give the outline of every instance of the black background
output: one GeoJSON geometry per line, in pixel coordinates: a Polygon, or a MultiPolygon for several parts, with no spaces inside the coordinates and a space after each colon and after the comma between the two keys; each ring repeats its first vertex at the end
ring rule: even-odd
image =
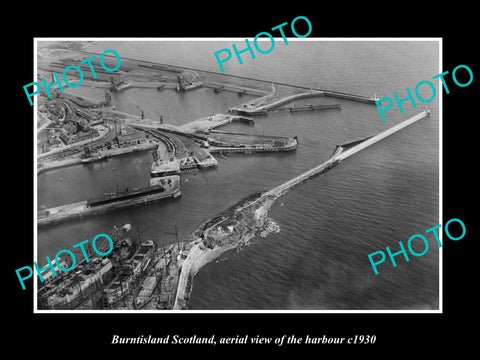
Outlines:
{"type": "Polygon", "coordinates": [[[327,353],[340,355],[347,351],[354,354],[377,353],[384,356],[401,355],[440,354],[449,349],[461,354],[473,348],[476,324],[473,319],[477,300],[476,256],[475,189],[473,183],[477,176],[476,139],[477,99],[480,70],[476,64],[475,9],[450,4],[448,8],[406,3],[358,3],[353,6],[347,3],[324,4],[316,2],[309,5],[286,1],[260,8],[259,3],[251,5],[244,2],[202,3],[194,5],[178,2],[169,6],[162,3],[141,6],[127,3],[57,5],[51,2],[9,13],[16,25],[3,24],[5,49],[2,68],[8,82],[3,84],[3,116],[4,186],[3,243],[3,281],[4,343],[21,353],[39,357],[64,356],[102,356],[125,355],[181,356],[185,350],[196,354],[223,352],[230,356],[247,350],[298,354],[306,351],[317,357],[327,353]],[[33,109],[26,100],[23,86],[33,80],[33,37],[250,37],[301,15],[308,17],[314,27],[310,37],[443,37],[443,70],[451,71],[460,64],[468,65],[473,70],[474,80],[467,88],[458,88],[449,80],[451,94],[443,94],[443,224],[452,218],[460,218],[468,230],[464,239],[454,242],[444,236],[443,297],[443,314],[202,314],[33,314],[32,282],[27,283],[27,290],[22,291],[14,270],[33,262],[33,221],[36,211],[33,206],[33,109]],[[158,337],[176,334],[183,336],[232,336],[241,335],[275,337],[284,335],[346,337],[363,334],[377,335],[375,345],[332,345],[248,346],[110,345],[113,334],[128,337],[147,335],[158,337]]]}

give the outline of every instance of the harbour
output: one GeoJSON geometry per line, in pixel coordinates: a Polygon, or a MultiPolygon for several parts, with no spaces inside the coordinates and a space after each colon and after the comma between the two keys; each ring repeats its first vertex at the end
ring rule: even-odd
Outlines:
{"type": "MultiPolygon", "coordinates": [[[[235,202],[235,198],[241,198],[250,194],[254,190],[268,189],[273,184],[290,179],[295,175],[316,165],[320,162],[313,156],[314,150],[320,158],[329,156],[333,151],[332,142],[341,144],[345,141],[362,135],[361,130],[351,134],[346,133],[325,133],[325,141],[318,149],[314,147],[307,133],[303,129],[308,126],[316,133],[320,128],[324,133],[327,126],[335,129],[334,124],[335,117],[341,117],[345,123],[346,115],[350,120],[349,107],[356,109],[358,117],[354,117],[359,125],[363,119],[375,120],[370,116],[362,116],[363,112],[372,115],[375,109],[370,110],[362,106],[371,106],[366,103],[361,105],[350,104],[342,100],[334,103],[341,103],[341,111],[321,112],[312,111],[311,115],[321,116],[321,120],[314,120],[306,110],[300,115],[285,114],[280,117],[256,117],[254,127],[246,127],[242,124],[237,124],[226,121],[223,130],[257,135],[261,135],[263,129],[267,133],[273,129],[291,128],[278,133],[290,139],[298,135],[298,144],[294,152],[279,152],[274,155],[258,154],[248,158],[243,155],[237,156],[217,157],[218,165],[196,175],[190,174],[185,174],[182,179],[182,196],[177,200],[166,203],[160,202],[155,203],[151,209],[138,207],[135,214],[125,211],[104,214],[91,220],[85,219],[78,223],[71,223],[59,224],[56,229],[48,227],[40,232],[43,239],[47,234],[67,232],[72,234],[72,229],[95,223],[94,228],[100,229],[110,223],[121,223],[125,220],[132,223],[144,223],[153,217],[148,214],[154,210],[159,214],[154,217],[156,223],[150,231],[149,237],[154,238],[161,244],[167,244],[172,241],[171,237],[162,235],[162,230],[174,221],[179,225],[179,238],[186,238],[205,217],[215,216],[219,208],[223,209],[235,202]],[[263,167],[263,174],[271,174],[262,179],[254,174],[263,167]],[[245,171],[254,175],[249,179],[242,176],[241,167],[245,171]],[[173,218],[167,214],[174,209],[179,214],[173,218]],[[228,186],[222,188],[221,183],[231,184],[238,183],[237,187],[228,186]],[[206,190],[203,195],[195,189],[199,187],[206,190]],[[193,195],[197,197],[196,201],[187,200],[193,195]],[[205,205],[207,201],[211,202],[206,211],[205,205]],[[222,179],[217,185],[215,178],[222,179]],[[296,128],[288,124],[299,124],[296,128]],[[312,154],[310,160],[304,156],[312,154]],[[213,195],[214,191],[218,196],[213,195]],[[184,206],[189,203],[188,207],[184,206]]],[[[135,181],[132,175],[130,187],[143,186],[149,182],[150,176],[150,168],[152,160],[150,152],[146,152],[139,156],[137,161],[132,157],[124,158],[138,169],[142,175],[135,181]]],[[[202,289],[215,288],[216,284],[207,285],[204,277],[213,271],[210,263],[195,276],[195,282],[189,303],[194,308],[209,306],[203,301],[198,302],[202,289]]],[[[91,182],[95,181],[96,174],[110,177],[109,172],[114,166],[116,170],[111,174],[117,174],[121,167],[117,161],[111,158],[104,162],[92,163],[86,170],[93,176],[91,182]]],[[[251,253],[250,248],[246,248],[237,255],[229,256],[229,260],[215,264],[225,271],[230,272],[227,268],[235,269],[240,256],[251,253]]],[[[63,170],[59,169],[44,173],[45,178],[62,177],[63,181],[58,190],[62,189],[69,178],[63,170]]],[[[104,187],[95,192],[87,187],[84,193],[83,199],[98,197],[101,192],[110,191],[104,187]]],[[[216,93],[211,88],[212,96],[229,96],[242,100],[235,91],[221,91],[216,93]]],[[[380,126],[363,130],[363,134],[367,135],[378,132],[380,126]]],[[[143,127],[158,131],[156,124],[148,124],[144,118],[143,127]]],[[[317,98],[325,104],[329,97],[325,96],[317,98]]],[[[135,88],[126,88],[120,92],[134,92],[135,88]]],[[[229,115],[228,111],[231,107],[229,103],[222,113],[229,115]]],[[[267,93],[271,84],[266,82],[265,90],[267,93]]],[[[81,168],[71,168],[76,175],[81,168]]],[[[143,122],[137,114],[137,123],[143,122]]],[[[211,150],[215,154],[214,145],[210,145],[211,150]]],[[[133,106],[131,113],[138,113],[133,106]]],[[[51,201],[49,208],[57,204],[51,201]]],[[[285,83],[292,83],[287,78],[285,83]]],[[[328,86],[317,86],[322,89],[328,86]]],[[[51,242],[51,246],[55,246],[55,242],[51,242]]],[[[195,89],[194,91],[202,91],[202,89],[195,89]]],[[[218,130],[214,128],[211,134],[218,130]]],[[[189,134],[195,134],[196,129],[189,134]]],[[[289,199],[289,193],[284,198],[289,199]]],[[[41,194],[40,201],[44,202],[41,194]]],[[[325,180],[329,178],[327,172],[325,180]]],[[[168,130],[163,132],[168,135],[168,130]]],[[[110,184],[116,184],[110,180],[110,184]]],[[[139,105],[144,108],[144,104],[139,105]]],[[[63,237],[68,239],[68,235],[63,237]]]]}
{"type": "Polygon", "coordinates": [[[187,309],[194,276],[205,265],[233,248],[246,245],[250,240],[251,236],[265,227],[268,212],[273,203],[288,192],[303,184],[307,181],[328,171],[345,159],[425,117],[429,115],[429,111],[426,110],[381,133],[351,145],[338,146],[332,155],[327,161],[308,171],[256,197],[251,201],[236,206],[232,214],[222,217],[220,221],[215,221],[194,235],[198,237],[193,241],[193,245],[182,266],[174,308],[178,310],[187,309]],[[348,149],[344,151],[344,146],[348,149]]]}
{"type": "MultiPolygon", "coordinates": [[[[120,262],[114,279],[107,285],[101,280],[102,286],[97,278],[112,269],[112,264],[84,279],[89,284],[97,284],[92,291],[85,290],[60,305],[47,304],[52,295],[44,295],[46,303],[45,309],[77,308],[85,305],[85,292],[92,298],[94,292],[101,292],[100,302],[91,302],[90,307],[105,309],[114,308],[122,301],[121,308],[148,308],[153,301],[153,308],[164,310],[184,310],[189,308],[189,300],[195,275],[204,266],[219,257],[227,251],[248,245],[253,236],[267,230],[265,236],[271,231],[276,231],[275,227],[271,230],[267,215],[270,208],[279,198],[307,181],[328,171],[345,159],[414,123],[428,116],[430,112],[426,110],[376,135],[338,146],[328,160],[314,168],[262,194],[255,194],[243,200],[230,209],[203,224],[193,233],[189,242],[179,242],[177,230],[177,246],[172,245],[166,250],[159,251],[151,240],[141,243],[132,260],[139,251],[143,255],[130,266],[124,269],[124,263],[120,262]],[[133,294],[128,301],[123,301],[129,294],[133,294]]],[[[57,295],[58,287],[52,286],[50,291],[57,295]]],[[[132,227],[125,224],[123,232],[132,227]]],[[[98,202],[106,202],[103,198],[98,202]]],[[[89,285],[89,289],[94,285],[89,285]]]]}

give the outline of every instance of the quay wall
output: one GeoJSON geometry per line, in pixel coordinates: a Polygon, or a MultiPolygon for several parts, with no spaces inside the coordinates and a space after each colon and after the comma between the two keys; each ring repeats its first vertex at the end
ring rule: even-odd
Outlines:
{"type": "Polygon", "coordinates": [[[309,91],[299,94],[292,95],[279,100],[273,102],[269,104],[259,106],[254,109],[255,111],[268,110],[275,108],[294,101],[301,99],[313,97],[319,97],[324,96],[324,92],[323,91],[319,91],[313,90],[314,91],[309,91]]]}
{"type": "Polygon", "coordinates": [[[102,214],[112,210],[137,206],[153,202],[172,197],[177,197],[181,195],[180,185],[178,188],[173,191],[152,195],[146,195],[140,196],[134,199],[123,200],[103,205],[92,207],[88,206],[88,201],[83,201],[48,209],[41,211],[49,215],[37,218],[37,225],[40,226],[54,224],[76,218],[80,218],[93,215],[102,214]]]}
{"type": "Polygon", "coordinates": [[[286,97],[264,105],[255,105],[243,108],[242,106],[231,108],[228,112],[236,112],[239,114],[244,114],[246,115],[264,112],[295,101],[301,99],[313,97],[319,97],[324,96],[324,91],[310,90],[309,91],[298,94],[291,95],[286,97]]]}
{"type": "Polygon", "coordinates": [[[368,103],[375,103],[377,99],[371,97],[367,97],[358,95],[344,93],[338,92],[328,91],[324,91],[324,95],[327,97],[339,98],[344,99],[368,103]]]}

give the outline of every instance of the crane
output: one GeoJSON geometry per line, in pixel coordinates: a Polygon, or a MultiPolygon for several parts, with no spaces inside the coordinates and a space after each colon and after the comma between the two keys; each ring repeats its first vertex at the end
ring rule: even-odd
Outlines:
{"type": "Polygon", "coordinates": [[[141,119],[145,119],[144,112],[142,108],[140,108],[140,107],[137,103],[136,105],[137,109],[141,112],[141,119]]]}
{"type": "Polygon", "coordinates": [[[159,113],[156,109],[155,112],[159,117],[160,124],[163,124],[163,116],[159,114],[159,113]]]}
{"type": "MultiPolygon", "coordinates": [[[[180,248],[178,238],[178,233],[177,226],[175,223],[174,227],[175,225],[175,230],[174,234],[173,232],[163,232],[164,234],[175,235],[176,237],[176,242],[178,251],[180,251],[180,248]]],[[[183,244],[183,249],[184,251],[185,244],[183,244]]]]}
{"type": "Polygon", "coordinates": [[[135,227],[137,228],[137,234],[138,244],[139,246],[142,242],[141,240],[141,236],[145,231],[149,230],[149,227],[146,227],[146,228],[142,230],[141,231],[139,226],[135,227]]]}

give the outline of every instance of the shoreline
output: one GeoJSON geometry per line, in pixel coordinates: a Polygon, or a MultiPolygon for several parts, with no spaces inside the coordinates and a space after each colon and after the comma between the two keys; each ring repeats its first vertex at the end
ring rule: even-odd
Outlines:
{"type": "MultiPolygon", "coordinates": [[[[191,246],[184,260],[177,265],[179,276],[173,309],[187,309],[195,275],[206,265],[228,251],[249,245],[255,237],[266,237],[272,232],[271,221],[268,220],[268,212],[277,199],[292,189],[287,181],[285,189],[280,194],[275,192],[282,184],[269,191],[261,193],[259,197],[245,201],[241,200],[223,214],[214,217],[201,225],[191,234],[189,244],[191,246]]],[[[329,96],[346,98],[350,100],[365,101],[367,97],[341,93],[317,89],[308,89],[304,87],[252,78],[224,74],[178,66],[159,64],[147,61],[123,58],[128,67],[119,73],[128,76],[134,81],[144,78],[151,82],[153,77],[151,71],[165,73],[166,80],[161,83],[168,84],[167,76],[174,77],[179,71],[193,70],[198,72],[197,77],[201,78],[203,86],[209,82],[244,88],[264,93],[265,95],[241,104],[238,109],[254,111],[272,109],[277,107],[305,97],[329,96]]],[[[230,123],[236,115],[220,113],[194,120],[186,124],[176,126],[168,124],[161,124],[151,119],[145,118],[111,109],[100,109],[96,112],[103,115],[107,120],[111,117],[115,121],[126,125],[168,131],[180,131],[186,136],[195,134],[200,131],[208,131],[224,124],[230,123]]],[[[88,54],[88,51],[72,51],[76,56],[88,54]]],[[[52,65],[53,69],[59,65],[52,65]]],[[[184,91],[191,90],[187,87],[184,91]]]]}
{"type": "Polygon", "coordinates": [[[268,212],[277,199],[310,180],[330,170],[343,160],[414,123],[430,115],[430,110],[425,110],[402,122],[380,133],[357,142],[339,145],[331,156],[324,162],[277,186],[263,193],[258,197],[250,201],[241,201],[235,205],[229,214],[202,231],[195,247],[203,250],[199,246],[218,245],[218,249],[212,248],[213,253],[196,251],[190,252],[181,268],[180,278],[184,281],[178,283],[177,294],[175,301],[174,309],[187,309],[194,276],[203,266],[223,253],[235,247],[246,245],[257,235],[262,235],[259,230],[267,230],[267,235],[271,233],[270,229],[265,229],[268,217],[268,212]]]}
{"type": "MultiPolygon", "coordinates": [[[[196,237],[191,243],[194,243],[180,269],[181,273],[179,278],[173,310],[184,310],[188,309],[190,296],[193,286],[193,281],[196,274],[206,265],[219,257],[228,251],[245,246],[249,246],[254,238],[259,236],[263,238],[267,236],[272,232],[270,228],[274,221],[268,218],[268,213],[271,207],[278,198],[263,193],[260,197],[244,205],[243,199],[235,206],[233,213],[205,229],[200,233],[200,237],[196,237]],[[243,219],[228,228],[228,233],[219,232],[220,224],[239,216],[243,219]],[[216,241],[220,240],[220,244],[210,248],[204,243],[210,236],[216,241]],[[250,211],[252,216],[248,217],[250,211]],[[211,235],[211,231],[216,231],[211,235]]],[[[275,232],[278,232],[278,224],[274,228],[275,232]]]]}

